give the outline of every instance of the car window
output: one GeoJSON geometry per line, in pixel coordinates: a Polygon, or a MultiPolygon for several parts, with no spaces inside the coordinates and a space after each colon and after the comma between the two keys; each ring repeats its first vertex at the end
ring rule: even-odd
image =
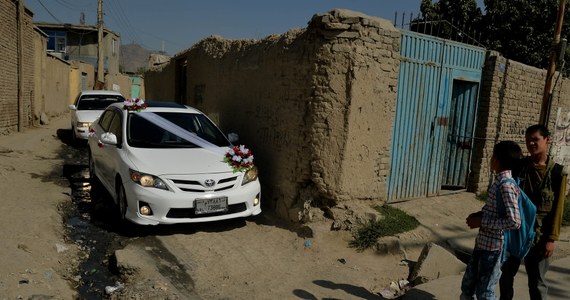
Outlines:
{"type": "Polygon", "coordinates": [[[118,143],[119,142],[120,143],[122,139],[122,118],[120,113],[114,111],[112,120],[110,124],[108,132],[110,132],[116,135],[118,143]]]}
{"type": "Polygon", "coordinates": [[[125,98],[119,95],[83,95],[78,99],[76,104],[77,110],[103,110],[108,106],[113,103],[120,102],[124,102],[125,98]]]}
{"type": "MultiPolygon", "coordinates": [[[[173,147],[198,147],[181,137],[158,126],[140,117],[135,113],[130,113],[127,125],[127,142],[134,147],[160,148],[173,147]]],[[[157,114],[184,129],[217,146],[229,146],[229,142],[222,133],[208,118],[201,114],[170,112],[157,112],[157,114]]]]}
{"type": "Polygon", "coordinates": [[[99,124],[105,132],[107,132],[110,126],[113,116],[113,111],[109,109],[109,110],[104,111],[99,120],[99,124]]]}

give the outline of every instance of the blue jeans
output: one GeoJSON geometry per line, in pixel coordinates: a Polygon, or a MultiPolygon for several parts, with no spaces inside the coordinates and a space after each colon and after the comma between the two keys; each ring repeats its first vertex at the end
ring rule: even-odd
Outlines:
{"type": "Polygon", "coordinates": [[[501,275],[501,264],[502,250],[491,251],[475,249],[470,260],[463,277],[461,287],[461,299],[474,299],[475,295],[478,300],[482,300],[486,299],[491,300],[496,300],[495,289],[501,275]]]}

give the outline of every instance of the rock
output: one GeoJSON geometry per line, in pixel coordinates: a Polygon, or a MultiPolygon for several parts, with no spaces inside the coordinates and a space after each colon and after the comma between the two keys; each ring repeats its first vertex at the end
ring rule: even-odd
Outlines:
{"type": "Polygon", "coordinates": [[[400,242],[399,238],[392,236],[388,236],[386,237],[381,237],[378,241],[374,246],[376,253],[384,255],[384,254],[401,255],[405,258],[407,256],[405,251],[403,247],[400,242]]]}
{"type": "Polygon", "coordinates": [[[56,247],[57,253],[61,253],[67,251],[69,248],[66,246],[62,244],[58,243],[56,243],[56,247]]]}
{"type": "Polygon", "coordinates": [[[420,284],[425,282],[444,277],[454,275],[459,275],[465,271],[466,265],[458,259],[451,253],[442,247],[434,243],[430,242],[424,246],[417,263],[415,265],[409,277],[409,281],[414,285],[420,284]]]}
{"type": "Polygon", "coordinates": [[[40,115],[40,124],[43,125],[49,125],[49,119],[47,115],[46,116],[45,112],[42,112],[40,115]]]}

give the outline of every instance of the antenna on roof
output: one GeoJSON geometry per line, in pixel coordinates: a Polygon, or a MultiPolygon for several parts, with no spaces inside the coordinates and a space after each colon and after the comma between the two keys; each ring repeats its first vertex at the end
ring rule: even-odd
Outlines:
{"type": "Polygon", "coordinates": [[[82,25],[85,25],[85,13],[83,12],[81,12],[80,15],[79,23],[82,25]]]}

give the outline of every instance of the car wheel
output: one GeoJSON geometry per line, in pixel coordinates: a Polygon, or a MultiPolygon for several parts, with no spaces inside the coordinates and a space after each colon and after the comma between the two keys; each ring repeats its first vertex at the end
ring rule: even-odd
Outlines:
{"type": "Polygon", "coordinates": [[[91,182],[91,184],[94,184],[97,179],[95,172],[95,168],[94,161],[92,157],[91,153],[89,153],[89,175],[91,182]]]}
{"type": "Polygon", "coordinates": [[[73,144],[77,144],[77,138],[75,129],[72,125],[71,132],[72,130],[72,142],[73,144]]]}
{"type": "Polygon", "coordinates": [[[126,219],[126,214],[128,205],[127,202],[126,194],[124,188],[121,183],[121,185],[118,186],[118,205],[120,216],[121,219],[124,220],[126,219]]]}

